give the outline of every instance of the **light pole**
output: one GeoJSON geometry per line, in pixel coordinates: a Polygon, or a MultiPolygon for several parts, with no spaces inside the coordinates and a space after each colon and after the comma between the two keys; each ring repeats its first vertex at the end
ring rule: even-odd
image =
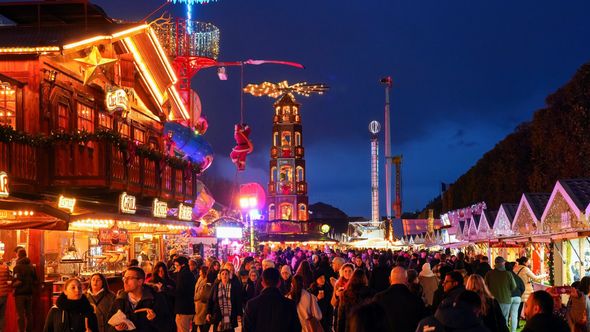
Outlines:
{"type": "Polygon", "coordinates": [[[258,202],[257,197],[253,196],[241,196],[240,199],[240,207],[242,211],[242,217],[246,216],[245,221],[249,222],[250,232],[250,250],[253,254],[255,252],[254,245],[254,227],[253,214],[258,212],[257,207],[258,202]]]}

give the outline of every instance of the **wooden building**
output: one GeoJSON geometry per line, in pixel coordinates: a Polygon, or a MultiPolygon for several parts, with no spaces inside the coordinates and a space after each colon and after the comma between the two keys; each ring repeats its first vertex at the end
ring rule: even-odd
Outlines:
{"type": "MultiPolygon", "coordinates": [[[[25,245],[39,275],[49,281],[57,272],[51,262],[63,258],[64,248],[76,243],[85,258],[98,248],[98,229],[113,227],[119,236],[119,227],[128,229],[130,238],[124,249],[127,259],[134,257],[150,242],[152,259],[161,259],[166,255],[162,237],[192,226],[192,208],[197,192],[197,177],[202,169],[199,165],[168,153],[171,144],[162,132],[165,121],[188,121],[189,113],[176,88],[177,77],[150,25],[141,23],[120,23],[108,17],[101,8],[83,0],[53,1],[0,3],[0,100],[0,241],[4,246],[8,260],[15,245],[25,245]]],[[[36,303],[36,312],[44,314],[52,303],[40,294],[42,300],[36,303]]],[[[98,258],[106,256],[99,250],[98,258]]]]}

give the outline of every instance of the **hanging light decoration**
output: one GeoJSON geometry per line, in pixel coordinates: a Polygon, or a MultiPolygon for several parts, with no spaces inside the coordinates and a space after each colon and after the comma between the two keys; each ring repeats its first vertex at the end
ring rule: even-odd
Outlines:
{"type": "Polygon", "coordinates": [[[187,4],[191,5],[194,4],[202,4],[204,3],[215,2],[215,0],[167,0],[167,2],[170,2],[176,4],[176,3],[187,4]]]}
{"type": "Polygon", "coordinates": [[[282,95],[288,93],[295,93],[307,97],[314,93],[321,95],[328,90],[328,86],[321,84],[309,84],[306,82],[302,82],[291,85],[286,81],[283,81],[278,83],[264,82],[260,84],[248,84],[243,90],[244,92],[249,93],[255,96],[261,96],[266,95],[272,98],[277,98],[282,95]]]}

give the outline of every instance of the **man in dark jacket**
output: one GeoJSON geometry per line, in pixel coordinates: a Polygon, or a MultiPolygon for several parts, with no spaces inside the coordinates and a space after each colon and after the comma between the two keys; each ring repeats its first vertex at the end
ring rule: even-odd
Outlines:
{"type": "Polygon", "coordinates": [[[194,297],[195,281],[194,275],[190,270],[187,257],[179,256],[174,259],[174,265],[177,279],[176,280],[175,299],[174,312],[176,316],[175,319],[178,331],[188,332],[190,331],[192,318],[195,313],[194,297]]]}
{"type": "Polygon", "coordinates": [[[377,264],[375,264],[369,280],[369,287],[373,288],[376,292],[380,292],[386,290],[389,286],[389,277],[391,268],[387,266],[387,263],[385,255],[380,255],[377,260],[377,264]]]}
{"type": "Polygon", "coordinates": [[[522,332],[540,332],[544,331],[559,332],[565,332],[569,331],[569,328],[565,321],[553,314],[554,301],[550,294],[545,291],[536,291],[529,296],[525,306],[524,312],[527,322],[522,332]]]}
{"type": "Polygon", "coordinates": [[[246,306],[243,322],[242,332],[274,332],[278,331],[285,332],[299,332],[302,328],[298,316],[295,302],[283,296],[277,287],[279,281],[280,275],[277,269],[273,268],[266,268],[262,274],[262,283],[264,287],[260,295],[249,301],[246,306]]]}
{"type": "Polygon", "coordinates": [[[475,269],[475,273],[485,278],[485,276],[488,272],[492,270],[492,269],[489,263],[489,258],[486,256],[482,256],[479,264],[478,265],[476,271],[475,269]]]}
{"type": "MultiPolygon", "coordinates": [[[[144,285],[145,279],[145,273],[140,267],[129,267],[125,272],[123,279],[124,285],[124,291],[120,292],[113,305],[110,317],[119,310],[126,315],[128,319],[132,321],[136,327],[136,332],[157,332],[172,331],[174,324],[170,316],[165,298],[149,286],[144,285]]],[[[124,323],[114,327],[114,330],[119,331],[127,330],[128,326],[124,323]]]]}
{"type": "Polygon", "coordinates": [[[442,283],[442,291],[440,288],[435,292],[433,302],[433,308],[436,309],[440,306],[444,307],[448,306],[452,306],[455,301],[456,297],[465,290],[463,277],[461,273],[456,271],[451,271],[445,275],[445,277],[442,283]]]}
{"type": "Polygon", "coordinates": [[[13,270],[14,281],[13,282],[18,326],[19,332],[31,332],[33,328],[32,319],[32,298],[34,285],[37,280],[37,278],[35,270],[26,254],[25,249],[21,249],[18,251],[16,264],[13,270]]]}
{"type": "Polygon", "coordinates": [[[407,281],[407,273],[405,269],[399,266],[392,269],[390,277],[391,286],[386,290],[374,296],[374,300],[381,305],[387,314],[393,332],[413,332],[418,323],[424,316],[424,311],[425,307],[423,302],[419,297],[412,293],[406,285],[407,281]]]}
{"type": "Polygon", "coordinates": [[[490,331],[484,325],[482,321],[478,316],[481,309],[481,300],[477,293],[470,291],[462,291],[456,298],[456,304],[453,306],[448,306],[439,308],[434,315],[423,319],[418,325],[416,332],[440,332],[451,331],[474,332],[486,332],[490,331]]]}

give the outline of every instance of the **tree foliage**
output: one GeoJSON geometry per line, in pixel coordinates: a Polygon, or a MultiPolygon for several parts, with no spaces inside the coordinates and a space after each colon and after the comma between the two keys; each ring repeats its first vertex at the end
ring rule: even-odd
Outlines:
{"type": "Polygon", "coordinates": [[[590,63],[582,66],[568,83],[546,99],[546,107],[535,112],[532,121],[520,125],[479,160],[446,191],[441,199],[434,198],[424,209],[433,208],[438,213],[469,206],[475,202],[485,201],[489,209],[497,209],[501,203],[517,203],[524,192],[550,192],[558,179],[590,177],[590,63]]]}

